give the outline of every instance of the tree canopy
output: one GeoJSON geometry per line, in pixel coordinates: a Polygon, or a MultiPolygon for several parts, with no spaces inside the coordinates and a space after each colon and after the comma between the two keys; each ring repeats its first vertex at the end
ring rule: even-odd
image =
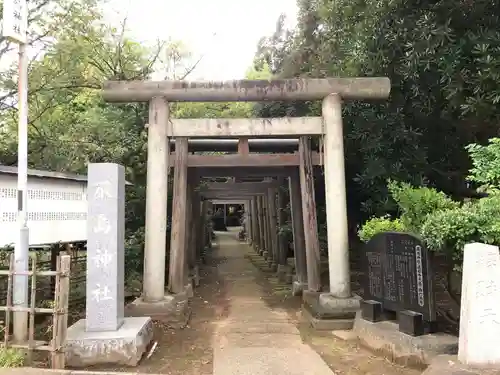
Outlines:
{"type": "MultiPolygon", "coordinates": [[[[284,28],[284,17],[278,20],[275,34],[262,38],[247,77],[265,79],[272,77],[388,76],[393,84],[389,101],[378,103],[351,102],[344,106],[344,127],[350,221],[353,228],[370,216],[398,210],[387,189],[388,178],[436,188],[459,200],[474,193],[465,180],[471,165],[465,146],[472,143],[486,144],[487,140],[498,135],[500,62],[499,1],[423,0],[298,0],[299,16],[297,26],[291,30],[284,28]]],[[[198,61],[181,41],[161,41],[149,46],[134,41],[128,34],[126,18],[119,28],[106,24],[98,0],[29,0],[30,40],[36,54],[29,64],[29,165],[33,168],[84,173],[88,162],[116,162],[126,166],[127,177],[135,186],[128,192],[127,221],[130,236],[140,247],[144,222],[147,105],[142,104],[108,105],[100,97],[101,84],[108,79],[125,80],[149,78],[153,72],[163,71],[167,77],[188,78],[198,61]]],[[[172,106],[174,117],[227,117],[320,115],[320,102],[299,103],[180,103],[172,106]]],[[[16,63],[0,74],[2,90],[0,112],[0,164],[14,165],[17,161],[16,63]]],[[[5,64],[14,47],[0,38],[0,60],[5,64]]],[[[318,209],[321,222],[323,209],[318,209]]]]}

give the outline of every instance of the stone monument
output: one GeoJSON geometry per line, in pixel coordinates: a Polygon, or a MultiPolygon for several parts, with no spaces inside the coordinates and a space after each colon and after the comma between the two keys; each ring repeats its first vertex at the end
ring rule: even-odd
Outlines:
{"type": "Polygon", "coordinates": [[[67,364],[71,367],[77,367],[108,363],[136,366],[152,339],[154,329],[150,317],[124,317],[124,263],[125,219],[125,179],[123,166],[109,163],[90,163],[88,169],[88,214],[86,308],[86,318],[79,321],[68,329],[65,347],[67,364]]]}
{"type": "Polygon", "coordinates": [[[426,247],[419,239],[412,235],[404,233],[388,233],[379,234],[373,237],[365,247],[364,260],[365,277],[364,286],[364,299],[361,304],[362,315],[364,319],[373,322],[384,320],[384,312],[396,312],[400,331],[415,336],[423,335],[429,328],[429,323],[436,321],[436,311],[434,305],[434,295],[432,275],[430,264],[429,253],[426,247]]]}
{"type": "Polygon", "coordinates": [[[458,359],[465,365],[482,367],[487,366],[500,366],[500,260],[499,247],[480,243],[465,244],[464,252],[461,301],[459,344],[458,359]]]}
{"type": "Polygon", "coordinates": [[[411,362],[417,365],[428,365],[430,360],[437,355],[456,352],[459,338],[445,333],[437,332],[437,320],[434,293],[432,262],[432,254],[418,237],[405,233],[386,232],[377,234],[364,246],[364,266],[363,299],[360,304],[361,310],[357,313],[353,329],[355,335],[362,344],[388,357],[401,362],[411,362]]]}

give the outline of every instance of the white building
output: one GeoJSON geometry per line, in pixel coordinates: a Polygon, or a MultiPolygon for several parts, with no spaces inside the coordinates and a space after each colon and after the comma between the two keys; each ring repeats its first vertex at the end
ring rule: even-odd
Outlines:
{"type": "MultiPolygon", "coordinates": [[[[30,233],[30,246],[35,246],[63,242],[70,242],[85,241],[87,237],[87,176],[81,175],[34,170],[28,170],[28,200],[27,204],[28,218],[28,225],[30,233]]],[[[17,221],[17,167],[0,166],[0,247],[8,246],[15,243],[19,232],[17,221]]]]}

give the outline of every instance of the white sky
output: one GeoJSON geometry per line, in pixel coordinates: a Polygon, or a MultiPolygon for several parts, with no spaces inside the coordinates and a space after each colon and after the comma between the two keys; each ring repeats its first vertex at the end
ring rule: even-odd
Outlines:
{"type": "Polygon", "coordinates": [[[258,41],[263,36],[271,35],[275,29],[278,17],[282,13],[287,14],[287,25],[291,26],[295,24],[297,13],[296,0],[108,0],[105,10],[106,19],[113,23],[119,23],[126,15],[130,38],[152,44],[157,39],[166,40],[170,38],[183,41],[196,57],[204,54],[204,58],[189,79],[209,79],[218,80],[243,78],[246,71],[251,65],[258,41]]]}

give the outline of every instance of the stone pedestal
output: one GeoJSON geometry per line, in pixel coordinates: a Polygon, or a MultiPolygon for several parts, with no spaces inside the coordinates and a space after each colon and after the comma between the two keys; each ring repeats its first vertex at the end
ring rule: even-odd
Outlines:
{"type": "Polygon", "coordinates": [[[360,308],[360,298],[357,296],[342,299],[334,297],[328,293],[324,293],[307,291],[303,291],[303,315],[316,330],[343,330],[352,329],[356,313],[360,308]]]}
{"type": "Polygon", "coordinates": [[[276,270],[278,280],[281,282],[287,282],[287,277],[290,273],[290,268],[288,265],[284,265],[280,264],[281,265],[277,265],[277,272],[276,270]]]}
{"type": "Polygon", "coordinates": [[[103,364],[117,364],[125,366],[136,366],[145,352],[153,337],[153,326],[151,318],[147,317],[130,317],[124,319],[122,324],[118,330],[112,331],[91,332],[86,330],[86,323],[85,318],[79,321],[68,329],[65,350],[66,362],[69,367],[85,367],[90,365],[103,364]]]}
{"type": "Polygon", "coordinates": [[[189,298],[193,296],[193,289],[191,284],[188,284],[183,293],[165,295],[163,300],[154,302],[144,301],[142,297],[137,298],[137,299],[125,307],[125,312],[127,316],[149,316],[155,320],[161,321],[173,328],[184,328],[187,324],[191,314],[191,310],[189,304],[189,298]]]}
{"type": "Polygon", "coordinates": [[[462,364],[455,355],[439,355],[432,359],[430,364],[422,374],[423,375],[500,375],[500,370],[499,366],[475,366],[462,364]]]}
{"type": "Polygon", "coordinates": [[[268,259],[268,266],[272,272],[276,272],[277,270],[277,265],[275,261],[271,259],[268,259]]]}
{"type": "Polygon", "coordinates": [[[306,289],[307,291],[307,283],[303,282],[295,281],[293,281],[292,286],[292,295],[295,296],[301,296],[306,289]]]}
{"type": "MultiPolygon", "coordinates": [[[[437,355],[457,353],[458,347],[458,338],[444,333],[439,333],[427,334],[420,336],[411,336],[400,331],[398,323],[391,321],[370,322],[362,318],[360,311],[356,316],[353,330],[354,338],[359,341],[362,345],[390,359],[394,362],[404,365],[410,365],[420,367],[424,367],[430,364],[437,355]]],[[[438,374],[445,374],[441,372],[438,374]]]]}

